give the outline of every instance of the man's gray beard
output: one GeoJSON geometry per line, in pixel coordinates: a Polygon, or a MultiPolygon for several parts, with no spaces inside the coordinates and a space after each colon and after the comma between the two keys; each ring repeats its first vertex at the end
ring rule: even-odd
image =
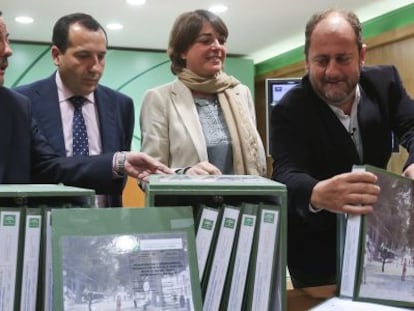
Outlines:
{"type": "Polygon", "coordinates": [[[341,106],[346,102],[346,98],[345,100],[332,102],[328,101],[326,101],[326,103],[335,107],[340,108],[341,108],[341,106]]]}
{"type": "Polygon", "coordinates": [[[335,107],[340,108],[341,108],[342,105],[347,102],[353,97],[355,93],[355,88],[354,91],[351,93],[346,95],[346,97],[339,101],[331,101],[327,100],[325,96],[321,97],[326,103],[335,107]]]}

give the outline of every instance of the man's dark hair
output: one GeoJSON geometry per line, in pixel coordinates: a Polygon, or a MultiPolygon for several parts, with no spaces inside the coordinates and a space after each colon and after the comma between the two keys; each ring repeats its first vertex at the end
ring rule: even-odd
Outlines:
{"type": "Polygon", "coordinates": [[[360,51],[363,45],[362,36],[362,29],[361,24],[356,14],[350,11],[345,10],[331,9],[333,8],[314,14],[310,19],[306,25],[305,36],[305,46],[304,51],[306,59],[308,56],[309,48],[310,44],[311,36],[317,24],[323,20],[329,15],[333,13],[336,13],[343,17],[350,25],[354,31],[356,38],[356,43],[358,47],[358,51],[360,51]]]}
{"type": "Polygon", "coordinates": [[[62,53],[66,53],[65,52],[69,45],[69,29],[71,25],[77,23],[89,30],[94,31],[102,30],[104,33],[107,41],[107,35],[104,29],[99,22],[90,15],[82,13],[72,13],[74,14],[65,15],[58,19],[54,26],[53,31],[52,41],[53,45],[57,46],[62,53]]]}

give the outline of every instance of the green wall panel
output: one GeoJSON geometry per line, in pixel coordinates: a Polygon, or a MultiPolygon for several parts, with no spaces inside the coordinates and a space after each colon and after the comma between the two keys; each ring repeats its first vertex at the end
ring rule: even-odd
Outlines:
{"type": "Polygon", "coordinates": [[[15,86],[28,83],[35,80],[39,77],[45,77],[51,74],[54,69],[54,65],[51,59],[50,48],[47,44],[42,45],[36,44],[24,44],[18,43],[16,44],[12,44],[13,55],[9,59],[9,66],[6,73],[5,84],[7,86],[15,86]]]}
{"type": "MultiPolygon", "coordinates": [[[[132,97],[134,101],[136,122],[135,124],[134,137],[131,148],[134,150],[140,150],[140,138],[139,117],[141,104],[143,96],[146,90],[172,81],[175,77],[170,70],[170,62],[165,52],[129,50],[125,49],[115,49],[109,48],[107,54],[104,74],[101,80],[101,84],[108,86],[132,97]]],[[[9,67],[6,75],[5,86],[12,87],[25,84],[50,76],[55,70],[50,51],[50,45],[46,44],[25,43],[19,42],[12,42],[13,55],[9,59],[9,67]]],[[[254,65],[251,59],[229,56],[226,61],[225,65],[225,69],[228,74],[233,75],[252,90],[254,96],[254,65]]]]}

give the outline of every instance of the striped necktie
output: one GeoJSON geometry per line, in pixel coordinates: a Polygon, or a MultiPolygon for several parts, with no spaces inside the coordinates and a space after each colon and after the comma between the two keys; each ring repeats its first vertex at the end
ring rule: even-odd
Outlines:
{"type": "Polygon", "coordinates": [[[85,156],[89,155],[88,137],[84,118],[82,112],[82,107],[86,99],[81,96],[74,96],[68,99],[73,104],[74,108],[73,122],[72,126],[73,150],[73,156],[85,156]]]}

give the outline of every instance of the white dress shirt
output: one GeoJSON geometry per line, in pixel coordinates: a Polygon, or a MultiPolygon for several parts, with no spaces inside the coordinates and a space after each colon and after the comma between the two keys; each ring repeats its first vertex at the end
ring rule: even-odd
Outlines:
{"type": "MultiPolygon", "coordinates": [[[[62,82],[59,72],[56,72],[56,80],[60,110],[65,146],[66,156],[69,157],[73,155],[72,144],[73,140],[72,133],[72,127],[74,110],[74,106],[69,100],[69,98],[75,95],[80,95],[78,94],[73,94],[62,82]]],[[[99,129],[99,121],[96,102],[95,104],[94,92],[84,96],[86,100],[82,108],[82,113],[84,118],[88,136],[89,155],[98,155],[102,153],[102,148],[101,137],[99,129]]],[[[105,195],[96,195],[95,205],[101,207],[106,206],[105,195]]]]}

